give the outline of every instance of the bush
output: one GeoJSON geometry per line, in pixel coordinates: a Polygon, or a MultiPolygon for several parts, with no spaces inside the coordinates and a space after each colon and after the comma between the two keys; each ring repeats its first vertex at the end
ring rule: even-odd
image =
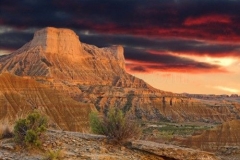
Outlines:
{"type": "Polygon", "coordinates": [[[64,154],[63,150],[49,150],[46,154],[46,158],[43,159],[46,160],[59,160],[63,159],[64,155],[64,154]]]}
{"type": "Polygon", "coordinates": [[[118,143],[121,143],[126,141],[130,139],[139,138],[141,134],[141,130],[138,124],[131,120],[130,119],[128,116],[124,115],[122,111],[116,108],[112,108],[107,114],[107,115],[101,118],[96,114],[98,113],[91,113],[90,116],[90,124],[92,132],[98,134],[106,135],[109,139],[113,140],[118,143]]]}
{"type": "Polygon", "coordinates": [[[32,145],[39,146],[41,143],[40,137],[42,134],[42,133],[46,131],[47,121],[46,117],[42,116],[42,115],[35,111],[26,116],[28,117],[24,119],[19,119],[16,123],[14,127],[14,137],[16,142],[21,144],[28,145],[32,145]]]}

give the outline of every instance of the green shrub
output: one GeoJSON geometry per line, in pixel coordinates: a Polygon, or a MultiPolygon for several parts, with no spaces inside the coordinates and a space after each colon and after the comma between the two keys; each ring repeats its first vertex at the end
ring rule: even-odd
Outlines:
{"type": "Polygon", "coordinates": [[[19,119],[16,123],[14,127],[14,137],[16,142],[22,144],[28,145],[32,145],[39,146],[41,143],[40,136],[46,131],[47,121],[46,117],[42,116],[42,115],[35,111],[26,116],[28,117],[24,119],[19,119]]]}
{"type": "Polygon", "coordinates": [[[64,154],[63,150],[50,150],[49,151],[48,150],[46,154],[46,158],[43,159],[45,160],[59,160],[63,159],[64,155],[64,154]]]}
{"type": "Polygon", "coordinates": [[[98,114],[95,112],[91,112],[90,115],[90,126],[93,133],[100,134],[104,135],[106,131],[105,132],[106,128],[106,127],[103,126],[103,120],[99,118],[98,114]]]}
{"type": "Polygon", "coordinates": [[[98,113],[91,113],[90,116],[90,124],[92,132],[98,134],[106,135],[109,139],[113,140],[118,143],[121,143],[126,141],[130,139],[139,138],[141,134],[141,130],[138,124],[131,120],[130,119],[128,116],[124,115],[122,111],[116,108],[112,108],[107,114],[107,115],[101,118],[96,114],[98,113]]]}

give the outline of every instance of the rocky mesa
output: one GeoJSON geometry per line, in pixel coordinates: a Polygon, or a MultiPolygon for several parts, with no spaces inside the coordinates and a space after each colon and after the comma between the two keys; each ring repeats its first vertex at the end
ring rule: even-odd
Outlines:
{"type": "MultiPolygon", "coordinates": [[[[60,29],[48,27],[36,32],[32,40],[17,51],[1,59],[1,72],[7,71],[20,76],[42,76],[52,78],[56,81],[67,81],[73,83],[77,83],[81,84],[86,83],[103,85],[105,84],[112,85],[117,82],[120,78],[125,79],[130,78],[130,75],[125,75],[125,64],[122,46],[114,46],[107,48],[103,48],[99,49],[94,46],[85,44],[80,42],[78,37],[72,30],[66,29],[60,29]]],[[[139,83],[145,84],[143,81],[139,81],[139,83]]]]}

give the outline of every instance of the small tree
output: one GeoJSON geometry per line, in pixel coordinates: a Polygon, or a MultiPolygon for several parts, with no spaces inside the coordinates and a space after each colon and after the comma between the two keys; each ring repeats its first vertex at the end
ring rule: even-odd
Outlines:
{"type": "Polygon", "coordinates": [[[91,113],[90,116],[90,123],[91,129],[93,133],[106,135],[108,138],[120,143],[127,141],[129,139],[139,138],[139,137],[141,134],[141,130],[138,124],[131,120],[128,116],[124,115],[122,111],[116,108],[112,108],[107,114],[107,116],[101,118],[96,114],[98,113],[91,113]]]}
{"type": "Polygon", "coordinates": [[[19,119],[16,123],[14,127],[14,137],[16,142],[22,144],[39,146],[41,144],[40,137],[43,132],[46,131],[47,121],[46,117],[42,116],[42,115],[35,111],[26,116],[28,117],[24,119],[19,119]]]}

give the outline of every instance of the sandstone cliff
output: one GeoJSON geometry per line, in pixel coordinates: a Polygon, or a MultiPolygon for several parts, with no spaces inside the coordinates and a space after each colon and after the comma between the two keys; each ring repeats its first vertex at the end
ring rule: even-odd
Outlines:
{"type": "Polygon", "coordinates": [[[42,76],[52,78],[56,81],[67,81],[71,83],[108,85],[131,86],[137,87],[142,86],[147,86],[147,84],[140,80],[134,83],[128,83],[133,77],[125,72],[125,63],[122,46],[114,46],[107,48],[98,48],[92,45],[85,44],[80,42],[77,35],[72,30],[66,29],[59,29],[48,27],[36,32],[32,40],[21,48],[11,54],[0,59],[0,71],[2,72],[6,71],[21,76],[42,76]]]}
{"type": "Polygon", "coordinates": [[[0,57],[0,73],[7,72],[30,79],[35,80],[55,89],[63,94],[67,97],[71,97],[76,101],[94,104],[98,111],[103,113],[107,111],[109,107],[117,106],[127,112],[131,113],[135,117],[150,120],[163,120],[179,122],[184,121],[222,122],[237,117],[240,111],[236,107],[237,103],[233,105],[227,103],[225,106],[221,107],[206,104],[183,95],[179,95],[155,89],[143,81],[129,74],[125,70],[125,63],[122,46],[116,46],[101,48],[80,42],[78,37],[72,30],[59,28],[48,27],[36,32],[32,40],[21,48],[9,55],[0,57]],[[232,109],[228,109],[230,105],[232,109]]]}

